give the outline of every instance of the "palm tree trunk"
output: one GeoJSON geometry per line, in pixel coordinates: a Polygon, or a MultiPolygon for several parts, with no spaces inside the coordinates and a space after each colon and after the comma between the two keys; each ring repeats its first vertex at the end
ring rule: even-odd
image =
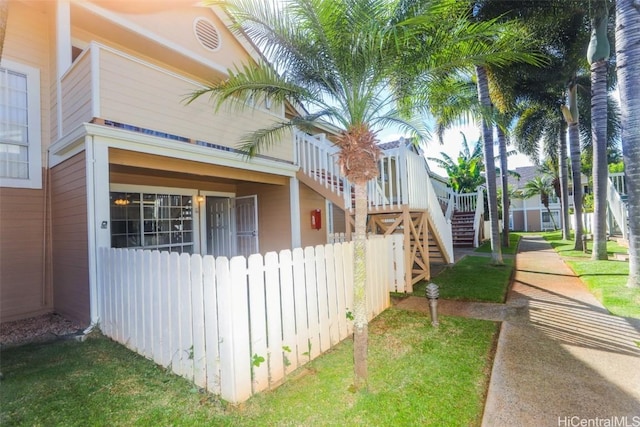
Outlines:
{"type": "Polygon", "coordinates": [[[562,217],[561,223],[562,229],[563,240],[570,240],[570,234],[568,204],[568,177],[567,154],[567,125],[565,120],[563,118],[561,125],[559,136],[558,153],[558,159],[560,190],[561,213],[562,217]]]}
{"type": "Polygon", "coordinates": [[[500,165],[501,176],[502,198],[502,218],[503,222],[502,233],[502,245],[505,247],[509,247],[509,209],[510,203],[508,185],[508,173],[507,144],[505,132],[501,126],[497,126],[497,133],[499,145],[500,165]]]}
{"type": "Polygon", "coordinates": [[[607,61],[599,61],[592,64],[591,69],[591,101],[593,160],[594,204],[594,231],[592,259],[597,260],[608,260],[606,245],[607,241],[606,230],[607,198],[607,188],[608,172],[606,147],[607,133],[607,94],[606,90],[607,68],[607,61]]]}
{"type": "Polygon", "coordinates": [[[4,42],[5,38],[6,30],[6,26],[8,18],[8,0],[0,0],[0,59],[2,58],[4,42]]]}
{"type": "Polygon", "coordinates": [[[593,159],[594,205],[594,233],[592,259],[597,260],[607,260],[606,241],[607,189],[608,172],[606,147],[607,141],[607,72],[610,49],[607,33],[608,25],[608,12],[606,2],[594,2],[594,16],[592,20],[592,28],[591,37],[587,53],[587,58],[591,68],[591,103],[593,159]]]}
{"type": "MultiPolygon", "coordinates": [[[[493,129],[483,117],[482,124],[482,131],[486,180],[490,222],[491,226],[491,248],[492,252],[491,261],[493,265],[503,265],[499,233],[498,213],[497,204],[497,191],[495,165],[493,142],[493,129]]],[[[476,66],[478,97],[481,106],[487,113],[491,108],[491,104],[486,70],[481,66],[476,66]]]]}
{"type": "Polygon", "coordinates": [[[366,229],[367,203],[366,182],[358,182],[354,184],[355,192],[354,269],[354,350],[354,385],[357,390],[366,389],[368,378],[368,366],[367,362],[368,344],[368,323],[366,307],[366,229]]]}
{"type": "Polygon", "coordinates": [[[568,124],[569,128],[569,142],[572,174],[573,194],[575,224],[574,235],[574,250],[582,250],[583,226],[582,192],[581,171],[581,156],[579,126],[579,118],[577,104],[577,84],[572,82],[568,90],[569,110],[571,114],[571,120],[568,124]]]}
{"type": "Polygon", "coordinates": [[[640,7],[637,0],[616,0],[616,53],[618,84],[620,96],[622,132],[621,137],[628,197],[629,239],[629,251],[630,257],[628,281],[627,286],[632,287],[640,287],[640,134],[640,94],[637,89],[638,79],[640,75],[640,7]]]}

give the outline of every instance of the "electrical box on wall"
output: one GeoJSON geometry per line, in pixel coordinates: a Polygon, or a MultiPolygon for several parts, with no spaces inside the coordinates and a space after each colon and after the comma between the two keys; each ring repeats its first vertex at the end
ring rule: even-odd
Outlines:
{"type": "Polygon", "coordinates": [[[312,211],[311,212],[311,228],[315,230],[320,230],[322,224],[321,211],[320,209],[316,209],[312,211]]]}

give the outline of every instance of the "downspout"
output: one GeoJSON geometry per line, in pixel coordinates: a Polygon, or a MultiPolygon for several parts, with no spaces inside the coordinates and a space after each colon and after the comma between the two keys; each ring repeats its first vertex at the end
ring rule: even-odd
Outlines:
{"type": "Polygon", "coordinates": [[[90,333],[97,325],[99,321],[97,306],[97,258],[96,211],[95,205],[96,201],[95,192],[95,149],[93,137],[88,134],[85,138],[86,171],[87,183],[86,181],[87,199],[87,224],[89,277],[90,315],[90,326],[84,331],[84,335],[90,333]]]}

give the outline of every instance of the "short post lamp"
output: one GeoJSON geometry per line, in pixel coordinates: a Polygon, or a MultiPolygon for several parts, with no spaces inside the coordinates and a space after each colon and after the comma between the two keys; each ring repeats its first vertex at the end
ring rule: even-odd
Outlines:
{"type": "Polygon", "coordinates": [[[425,293],[426,297],[429,301],[430,311],[431,317],[432,323],[431,321],[432,326],[436,327],[439,325],[438,318],[437,310],[437,306],[439,295],[439,290],[438,286],[434,283],[429,283],[426,287],[425,293]]]}

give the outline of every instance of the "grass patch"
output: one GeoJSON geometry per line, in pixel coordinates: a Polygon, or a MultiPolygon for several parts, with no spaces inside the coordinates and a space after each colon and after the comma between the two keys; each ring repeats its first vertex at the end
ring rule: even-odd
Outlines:
{"type": "MultiPolygon", "coordinates": [[[[553,232],[541,233],[542,237],[551,244],[551,245],[561,256],[566,257],[585,258],[590,259],[593,246],[593,241],[587,241],[587,250],[586,254],[583,250],[574,250],[575,245],[573,240],[562,240],[562,233],[558,231],[559,232],[553,232]]],[[[620,245],[614,241],[607,241],[607,252],[610,257],[617,253],[620,254],[628,254],[628,248],[620,245]]]]}
{"type": "MultiPolygon", "coordinates": [[[[509,247],[501,246],[502,254],[509,254],[511,255],[517,253],[518,244],[522,234],[515,232],[509,232],[509,247]]],[[[485,240],[479,247],[475,249],[475,252],[484,253],[491,253],[491,244],[490,240],[485,240]]],[[[500,237],[500,241],[502,242],[502,237],[500,237]]]]}
{"type": "MultiPolygon", "coordinates": [[[[430,280],[439,286],[440,292],[440,298],[460,300],[492,302],[501,303],[505,301],[514,265],[514,259],[504,259],[504,266],[492,266],[489,258],[482,256],[467,256],[458,261],[453,267],[447,268],[430,280]]],[[[414,295],[423,296],[428,282],[420,282],[414,289],[414,295]]]]}
{"type": "Polygon", "coordinates": [[[628,262],[602,260],[598,261],[589,260],[583,261],[567,260],[565,261],[587,286],[588,288],[609,311],[615,315],[640,319],[640,289],[635,288],[630,288],[626,286],[629,270],[629,266],[628,262]]]}
{"type": "MultiPolygon", "coordinates": [[[[591,254],[592,242],[588,242],[588,253],[574,250],[574,241],[563,240],[560,232],[543,233],[543,236],[562,257],[574,272],[585,283],[588,288],[609,311],[615,315],[640,319],[640,289],[634,289],[626,287],[629,271],[629,266],[628,262],[608,260],[591,260],[591,254]]],[[[629,250],[613,241],[607,241],[607,251],[609,256],[619,253],[626,254],[629,250]]]]}
{"type": "Polygon", "coordinates": [[[237,408],[227,405],[209,394],[198,391],[187,381],[169,373],[152,362],[101,336],[89,339],[83,343],[67,341],[8,349],[2,352],[2,369],[5,376],[0,395],[0,425],[62,425],[69,426],[100,425],[120,426],[125,425],[248,425],[479,425],[491,366],[491,354],[498,324],[492,322],[441,316],[439,329],[431,327],[429,315],[390,308],[369,324],[369,388],[367,392],[353,393],[348,390],[353,378],[352,341],[348,340],[294,373],[289,381],[276,390],[259,394],[237,408]]]}

